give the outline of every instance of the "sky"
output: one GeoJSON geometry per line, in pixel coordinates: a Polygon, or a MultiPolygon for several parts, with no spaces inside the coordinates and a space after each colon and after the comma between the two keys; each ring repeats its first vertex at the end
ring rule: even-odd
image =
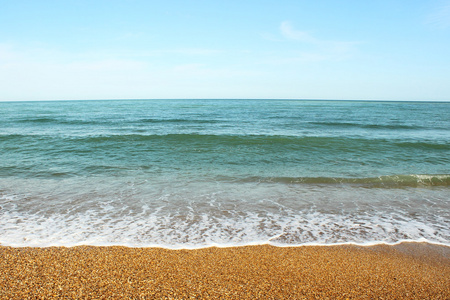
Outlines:
{"type": "Polygon", "coordinates": [[[350,0],[288,0],[284,1],[250,0],[187,0],[183,1],[121,0],[0,0],[0,101],[35,100],[136,99],[190,98],[289,99],[409,100],[450,101],[450,0],[380,0],[372,1],[350,0]]]}

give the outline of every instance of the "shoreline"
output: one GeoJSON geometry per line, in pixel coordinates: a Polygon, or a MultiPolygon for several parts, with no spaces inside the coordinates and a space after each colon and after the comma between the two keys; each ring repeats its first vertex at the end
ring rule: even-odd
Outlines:
{"type": "Polygon", "coordinates": [[[89,247],[114,247],[137,248],[151,248],[169,250],[198,250],[210,248],[234,248],[258,246],[269,246],[279,248],[313,247],[328,247],[351,246],[363,247],[384,246],[390,246],[394,247],[401,244],[426,244],[434,246],[450,248],[450,243],[446,243],[435,241],[431,241],[424,239],[415,240],[406,239],[393,242],[380,241],[360,242],[350,242],[332,243],[328,244],[324,243],[314,243],[292,244],[274,243],[270,241],[252,242],[245,244],[224,244],[214,243],[203,245],[174,245],[174,246],[159,244],[147,244],[139,245],[123,243],[124,244],[108,244],[84,243],[62,244],[29,245],[13,244],[4,244],[0,243],[0,247],[23,248],[68,248],[88,246],[89,247]]]}
{"type": "Polygon", "coordinates": [[[100,246],[48,247],[41,248],[0,246],[0,299],[15,299],[31,297],[57,298],[139,298],[146,299],[170,297],[176,299],[284,299],[288,298],[303,299],[350,299],[373,298],[396,299],[450,299],[450,246],[421,242],[403,242],[395,244],[358,245],[350,244],[335,245],[282,247],[267,245],[255,245],[231,247],[212,247],[196,249],[170,249],[150,247],[100,246]]]}

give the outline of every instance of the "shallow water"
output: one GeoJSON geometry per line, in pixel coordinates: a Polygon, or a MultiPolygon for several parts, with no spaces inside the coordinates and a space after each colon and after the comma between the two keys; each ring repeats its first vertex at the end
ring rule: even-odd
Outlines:
{"type": "Polygon", "coordinates": [[[179,247],[201,247],[213,245],[243,245],[259,243],[282,245],[395,242],[409,240],[449,244],[450,226],[450,103],[252,100],[126,100],[116,101],[0,102],[0,241],[2,245],[25,246],[76,245],[80,244],[179,247]]]}

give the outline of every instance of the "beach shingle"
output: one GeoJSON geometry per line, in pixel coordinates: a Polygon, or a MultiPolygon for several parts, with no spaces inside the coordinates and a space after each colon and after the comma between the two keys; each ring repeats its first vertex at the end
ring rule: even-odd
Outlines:
{"type": "Polygon", "coordinates": [[[98,247],[93,246],[36,248],[22,248],[0,247],[0,299],[25,299],[30,298],[59,299],[212,299],[450,299],[450,247],[438,246],[422,243],[408,243],[395,246],[377,246],[367,247],[347,245],[343,246],[323,246],[277,247],[267,245],[223,248],[208,248],[193,250],[172,250],[156,248],[98,247]]]}

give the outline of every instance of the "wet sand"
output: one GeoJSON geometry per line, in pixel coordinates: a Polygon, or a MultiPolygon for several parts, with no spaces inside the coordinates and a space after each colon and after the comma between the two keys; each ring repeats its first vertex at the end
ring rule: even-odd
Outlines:
{"type": "Polygon", "coordinates": [[[156,248],[99,247],[90,246],[37,248],[22,248],[0,247],[0,299],[64,299],[210,299],[450,299],[450,247],[421,243],[403,243],[397,245],[357,246],[353,245],[331,246],[276,247],[267,245],[223,248],[207,248],[195,250],[171,250],[156,248]]]}

